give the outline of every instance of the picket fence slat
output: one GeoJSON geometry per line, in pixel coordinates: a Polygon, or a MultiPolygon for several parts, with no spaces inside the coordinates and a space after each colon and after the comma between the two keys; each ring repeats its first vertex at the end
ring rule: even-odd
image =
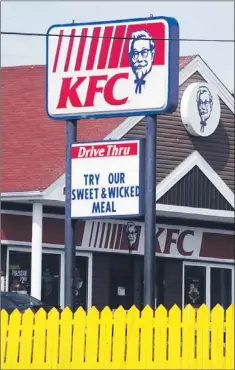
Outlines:
{"type": "Polygon", "coordinates": [[[61,369],[69,369],[71,360],[72,344],[72,335],[73,317],[72,313],[69,308],[65,308],[61,315],[60,333],[60,337],[59,358],[59,364],[58,368],[61,369]]]}
{"type": "Polygon", "coordinates": [[[99,366],[98,358],[99,348],[99,314],[98,310],[94,307],[92,307],[87,316],[87,326],[85,331],[86,333],[86,338],[85,359],[85,364],[87,364],[87,368],[89,369],[93,369],[95,365],[99,366]]]}
{"type": "Polygon", "coordinates": [[[127,328],[126,349],[126,356],[127,368],[133,369],[137,369],[138,368],[140,337],[140,313],[138,309],[134,306],[128,311],[127,316],[127,328]]]}
{"type": "Polygon", "coordinates": [[[196,343],[197,365],[197,369],[209,369],[210,343],[210,312],[207,306],[203,304],[197,312],[197,338],[196,343]]]}
{"type": "Polygon", "coordinates": [[[143,366],[147,368],[150,368],[153,360],[153,348],[154,350],[153,344],[154,346],[153,339],[153,310],[148,306],[146,307],[145,307],[141,314],[141,328],[140,349],[140,360],[141,366],[143,366]]]}
{"type": "Polygon", "coordinates": [[[47,339],[46,354],[46,358],[47,368],[58,369],[59,347],[59,334],[60,320],[58,311],[54,308],[49,312],[47,322],[47,339]]]}
{"type": "Polygon", "coordinates": [[[195,310],[191,307],[193,306],[188,305],[184,309],[182,313],[182,337],[181,341],[182,359],[182,366],[185,368],[190,369],[194,369],[195,367],[195,361],[193,361],[195,358],[195,310]]]}
{"type": "Polygon", "coordinates": [[[197,311],[188,306],[181,310],[176,306],[168,311],[160,305],[155,312],[148,306],[141,312],[134,306],[126,312],[123,307],[119,307],[114,313],[106,306],[100,313],[94,306],[87,313],[80,307],[74,314],[66,307],[60,315],[56,309],[52,309],[48,314],[41,308],[35,315],[29,310],[22,314],[15,310],[10,316],[2,309],[1,314],[1,369],[64,369],[111,369],[115,370],[120,369],[234,369],[234,304],[225,311],[218,305],[211,311],[203,304],[197,311]]]}
{"type": "Polygon", "coordinates": [[[126,312],[123,307],[119,307],[114,313],[113,328],[113,340],[112,338],[113,343],[112,364],[112,368],[115,369],[120,369],[124,368],[123,365],[125,360],[126,352],[126,316],[126,312]]]}
{"type": "Polygon", "coordinates": [[[20,343],[19,363],[23,362],[28,369],[31,365],[32,351],[32,346],[31,346],[33,338],[33,329],[34,317],[33,313],[29,308],[25,313],[22,318],[22,329],[25,328],[22,331],[20,343]]]}
{"type": "Polygon", "coordinates": [[[6,311],[4,310],[2,310],[1,315],[1,360],[3,364],[5,362],[6,348],[8,341],[8,321],[9,317],[6,311]]]}
{"type": "Polygon", "coordinates": [[[174,305],[172,309],[170,310],[169,315],[169,325],[168,329],[169,333],[168,346],[168,358],[170,369],[173,366],[178,369],[181,367],[181,358],[180,354],[181,344],[181,311],[178,306],[174,305]]]}
{"type": "Polygon", "coordinates": [[[226,311],[226,320],[225,324],[226,328],[225,347],[225,369],[233,369],[235,361],[234,360],[234,349],[235,345],[234,340],[234,305],[231,305],[226,311]]]}
{"type": "Polygon", "coordinates": [[[100,321],[100,333],[99,350],[98,359],[101,367],[103,368],[107,368],[108,364],[110,364],[112,356],[112,312],[109,307],[105,307],[103,311],[101,312],[100,321]]]}
{"type": "Polygon", "coordinates": [[[33,345],[32,368],[34,369],[38,369],[45,368],[45,363],[44,365],[45,360],[46,342],[46,328],[47,326],[46,313],[41,307],[40,309],[35,316],[34,338],[33,345]]]}
{"type": "Polygon", "coordinates": [[[7,368],[15,369],[19,368],[18,356],[19,352],[19,348],[21,339],[20,335],[21,325],[21,317],[20,313],[16,309],[11,315],[9,321],[8,334],[7,349],[6,358],[7,356],[7,361],[6,361],[8,366],[7,368]]]}
{"type": "Polygon", "coordinates": [[[168,325],[167,314],[167,310],[161,304],[156,311],[154,321],[154,360],[156,368],[161,369],[163,369],[166,363],[167,349],[167,335],[168,325]]]}
{"type": "Polygon", "coordinates": [[[223,354],[224,348],[224,311],[221,306],[217,305],[213,310],[212,312],[211,333],[211,356],[213,363],[214,370],[215,369],[224,369],[224,358],[223,354]]]}
{"type": "Polygon", "coordinates": [[[74,318],[73,340],[72,349],[72,357],[71,368],[73,369],[77,369],[84,368],[85,350],[85,342],[86,320],[86,314],[84,310],[80,307],[75,313],[74,318]]]}

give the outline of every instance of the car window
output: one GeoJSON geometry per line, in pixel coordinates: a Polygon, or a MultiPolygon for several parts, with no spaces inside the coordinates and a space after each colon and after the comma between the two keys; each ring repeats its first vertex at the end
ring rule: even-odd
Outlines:
{"type": "Polygon", "coordinates": [[[3,296],[1,296],[1,309],[13,309],[17,306],[15,305],[14,304],[14,303],[10,301],[10,300],[3,296]]]}
{"type": "Polygon", "coordinates": [[[18,293],[14,294],[10,293],[12,294],[6,295],[7,299],[14,303],[17,307],[24,306],[38,306],[43,304],[43,303],[35,298],[32,297],[28,295],[18,293]]]}

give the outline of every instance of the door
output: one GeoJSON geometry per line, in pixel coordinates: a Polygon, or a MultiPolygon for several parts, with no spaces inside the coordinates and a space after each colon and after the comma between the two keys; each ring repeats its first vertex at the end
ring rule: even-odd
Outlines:
{"type": "MultiPolygon", "coordinates": [[[[62,257],[64,252],[54,251],[47,251],[43,251],[42,258],[42,275],[40,276],[41,280],[41,299],[46,303],[54,305],[63,305],[63,281],[64,277],[63,272],[65,271],[61,267],[63,263],[62,257]]],[[[23,293],[31,294],[31,253],[29,248],[18,247],[9,247],[7,254],[7,287],[9,291],[19,291],[23,293]]]]}
{"type": "Polygon", "coordinates": [[[56,306],[60,305],[60,274],[61,258],[61,254],[43,253],[42,258],[42,275],[41,296],[41,300],[49,305],[56,306]]]}
{"type": "Polygon", "coordinates": [[[133,256],[124,256],[113,255],[111,260],[110,283],[110,309],[116,309],[120,306],[127,310],[134,304],[134,260],[133,256]]]}

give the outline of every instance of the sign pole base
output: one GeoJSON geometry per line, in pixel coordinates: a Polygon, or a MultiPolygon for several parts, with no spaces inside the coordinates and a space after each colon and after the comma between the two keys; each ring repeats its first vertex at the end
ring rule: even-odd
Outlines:
{"type": "Polygon", "coordinates": [[[75,308],[75,296],[74,289],[75,269],[76,253],[75,236],[75,232],[76,220],[71,219],[71,146],[77,139],[77,120],[67,120],[66,123],[66,165],[65,188],[65,287],[65,307],[69,307],[73,312],[75,308]]]}
{"type": "Polygon", "coordinates": [[[145,166],[145,234],[144,257],[144,306],[148,305],[155,310],[155,271],[156,267],[155,256],[155,239],[156,217],[156,162],[157,118],[156,114],[147,116],[146,125],[145,166]]]}

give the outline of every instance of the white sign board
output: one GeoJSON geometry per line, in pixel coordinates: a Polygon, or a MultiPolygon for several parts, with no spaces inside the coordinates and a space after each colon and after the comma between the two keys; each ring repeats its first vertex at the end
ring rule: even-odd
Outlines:
{"type": "Polygon", "coordinates": [[[181,104],[181,115],[182,121],[186,129],[190,134],[194,136],[207,137],[214,133],[219,123],[220,119],[220,103],[219,98],[212,86],[207,83],[201,82],[199,83],[193,83],[188,86],[184,92],[182,97],[181,104]]]}
{"type": "Polygon", "coordinates": [[[128,216],[138,216],[143,214],[143,188],[142,184],[144,176],[142,172],[143,168],[142,164],[143,160],[142,140],[124,140],[120,141],[105,141],[89,143],[76,143],[72,145],[71,152],[71,217],[78,219],[98,218],[128,216]]]}
{"type": "Polygon", "coordinates": [[[174,111],[177,107],[178,101],[179,57],[179,27],[176,19],[163,17],[154,17],[150,18],[134,19],[82,24],[53,25],[47,32],[47,113],[51,119],[73,119],[93,117],[128,116],[139,115],[147,113],[152,114],[174,111]]]}

